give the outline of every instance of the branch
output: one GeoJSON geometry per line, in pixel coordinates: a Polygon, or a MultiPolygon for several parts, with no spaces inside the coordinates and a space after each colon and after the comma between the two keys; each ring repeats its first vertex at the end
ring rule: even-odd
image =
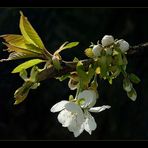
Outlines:
{"type": "Polygon", "coordinates": [[[147,47],[148,49],[148,42],[140,44],[133,46],[131,46],[128,52],[129,55],[141,52],[145,50],[147,47]]]}
{"type": "MultiPolygon", "coordinates": [[[[54,66],[51,67],[46,69],[39,73],[38,78],[39,81],[43,81],[43,80],[51,78],[58,77],[71,72],[75,71],[76,69],[77,62],[69,61],[62,61],[61,64],[63,68],[61,70],[57,71],[54,67],[54,66]]],[[[129,49],[127,54],[130,55],[140,52],[147,48],[148,48],[148,42],[134,46],[131,46],[130,49],[129,49]]],[[[86,60],[81,60],[81,61],[86,69],[88,69],[88,67],[92,62],[93,64],[93,60],[91,59],[84,59],[86,60]]]]}

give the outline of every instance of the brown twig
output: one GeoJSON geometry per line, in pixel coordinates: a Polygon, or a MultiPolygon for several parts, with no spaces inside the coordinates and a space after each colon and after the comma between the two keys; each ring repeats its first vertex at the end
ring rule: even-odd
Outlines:
{"type": "MultiPolygon", "coordinates": [[[[44,70],[45,71],[40,72],[38,76],[38,80],[41,81],[47,79],[56,77],[61,76],[65,74],[69,73],[76,70],[76,66],[77,62],[67,61],[62,61],[62,63],[61,63],[63,68],[59,71],[56,70],[53,66],[44,70]]],[[[135,46],[131,46],[127,54],[130,55],[134,54],[143,50],[147,48],[148,48],[148,41],[147,43],[141,44],[135,46]]],[[[87,69],[89,65],[90,64],[94,61],[91,59],[86,59],[81,61],[84,65],[84,67],[87,69]]]]}

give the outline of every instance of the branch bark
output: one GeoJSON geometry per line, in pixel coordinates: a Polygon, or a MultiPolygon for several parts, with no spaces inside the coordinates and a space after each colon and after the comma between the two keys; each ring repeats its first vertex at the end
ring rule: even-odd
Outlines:
{"type": "MultiPolygon", "coordinates": [[[[39,81],[43,81],[43,80],[51,78],[58,77],[71,72],[75,71],[76,69],[77,62],[69,61],[62,61],[61,64],[63,68],[61,70],[57,71],[54,67],[55,66],[52,66],[46,69],[39,73],[38,78],[39,81]]],[[[140,44],[133,46],[129,47],[131,48],[129,49],[127,54],[129,55],[133,55],[134,54],[142,51],[146,49],[147,47],[148,49],[148,42],[145,42],[147,43],[140,44]]],[[[93,61],[92,59],[84,59],[86,60],[81,60],[81,61],[86,69],[87,69],[90,64],[94,62],[93,61]]]]}

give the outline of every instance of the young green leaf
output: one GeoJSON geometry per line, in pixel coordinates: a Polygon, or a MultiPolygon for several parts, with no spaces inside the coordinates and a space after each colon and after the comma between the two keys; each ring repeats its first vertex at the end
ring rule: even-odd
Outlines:
{"type": "Polygon", "coordinates": [[[37,75],[39,72],[39,70],[37,66],[33,66],[30,73],[30,79],[32,82],[36,82],[37,80],[37,75]]]}
{"type": "Polygon", "coordinates": [[[88,83],[88,77],[85,71],[84,72],[84,67],[82,62],[79,61],[76,67],[76,70],[79,77],[80,87],[80,89],[85,89],[83,88],[87,87],[88,83]]]}
{"type": "Polygon", "coordinates": [[[45,62],[45,60],[37,59],[34,59],[27,61],[17,66],[12,72],[13,73],[17,73],[23,70],[24,69],[30,68],[31,67],[40,63],[45,62]]]}
{"type": "Polygon", "coordinates": [[[10,53],[8,58],[6,59],[1,59],[0,62],[7,61],[20,59],[27,58],[38,57],[38,58],[40,57],[33,54],[28,54],[15,52],[11,52],[13,53],[10,53]]]}
{"type": "Polygon", "coordinates": [[[42,41],[39,36],[30,23],[27,18],[27,17],[24,16],[21,10],[20,13],[21,14],[20,21],[20,26],[19,24],[21,32],[23,36],[29,43],[33,44],[41,49],[45,49],[44,45],[42,41]]]}
{"type": "Polygon", "coordinates": [[[100,66],[100,73],[101,77],[106,77],[108,69],[107,68],[107,57],[106,56],[102,56],[100,59],[100,61],[99,61],[101,65],[100,66]]]}
{"type": "Polygon", "coordinates": [[[24,86],[22,86],[15,91],[14,95],[15,101],[14,105],[17,105],[24,101],[28,95],[30,89],[33,84],[32,82],[28,81],[27,81],[22,85],[24,86]]]}
{"type": "Polygon", "coordinates": [[[137,94],[134,88],[131,88],[133,89],[129,92],[127,92],[127,96],[133,101],[135,101],[137,97],[137,94]]]}
{"type": "Polygon", "coordinates": [[[129,78],[132,82],[137,84],[141,81],[139,77],[132,73],[129,75],[129,78]]]}
{"type": "Polygon", "coordinates": [[[130,92],[132,90],[133,86],[129,79],[125,78],[123,80],[123,88],[126,92],[130,92]]]}
{"type": "Polygon", "coordinates": [[[43,53],[42,49],[39,48],[32,44],[24,44],[26,45],[26,49],[37,53],[42,54],[43,53]]]}
{"type": "Polygon", "coordinates": [[[56,79],[59,79],[57,80],[62,81],[68,78],[69,78],[70,74],[66,74],[60,77],[56,77],[56,79]]]}
{"type": "Polygon", "coordinates": [[[1,35],[0,37],[2,37],[7,43],[20,48],[24,48],[25,50],[26,46],[25,44],[29,43],[28,44],[30,43],[28,42],[27,42],[23,36],[22,35],[10,34],[4,34],[6,35],[1,35]]]}
{"type": "Polygon", "coordinates": [[[20,70],[20,74],[19,74],[21,78],[25,81],[29,80],[28,79],[27,74],[27,72],[24,68],[21,72],[20,70]]]}
{"type": "Polygon", "coordinates": [[[72,43],[68,43],[68,44],[64,46],[62,50],[75,47],[76,46],[80,43],[78,42],[70,42],[72,43]]]}
{"type": "Polygon", "coordinates": [[[61,47],[59,49],[54,52],[54,55],[58,55],[62,51],[66,49],[71,48],[77,46],[79,44],[79,42],[71,42],[71,43],[65,42],[64,44],[61,45],[61,47]],[[67,43],[68,43],[68,44],[67,43]],[[67,44],[67,45],[66,44],[67,44]]]}
{"type": "Polygon", "coordinates": [[[16,52],[28,54],[30,55],[31,54],[39,55],[39,54],[33,51],[31,51],[27,49],[21,48],[7,43],[2,43],[8,47],[7,51],[8,50],[10,52],[14,52],[12,51],[16,52]]]}

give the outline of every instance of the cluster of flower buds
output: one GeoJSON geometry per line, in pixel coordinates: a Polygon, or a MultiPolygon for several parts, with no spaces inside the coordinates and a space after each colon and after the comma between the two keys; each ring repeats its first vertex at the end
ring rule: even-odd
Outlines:
{"type": "Polygon", "coordinates": [[[75,137],[79,136],[84,130],[90,134],[96,129],[97,125],[94,118],[90,112],[97,113],[110,108],[109,104],[98,107],[94,107],[96,103],[99,96],[97,88],[98,90],[97,76],[104,79],[108,79],[109,83],[112,84],[112,80],[117,77],[121,72],[124,76],[123,83],[123,89],[127,92],[127,96],[132,100],[135,101],[137,96],[136,92],[133,86],[132,82],[137,83],[140,81],[136,75],[132,74],[129,75],[126,71],[127,60],[125,55],[129,49],[129,43],[122,39],[118,40],[113,38],[113,36],[109,35],[105,35],[102,39],[100,44],[98,40],[97,46],[93,44],[85,50],[85,54],[95,62],[89,65],[87,71],[82,63],[79,59],[76,67],[76,71],[71,72],[69,77],[70,79],[68,85],[71,90],[77,90],[74,98],[71,94],[69,97],[69,100],[63,100],[57,103],[51,108],[51,112],[60,112],[58,116],[58,120],[62,125],[63,127],[67,127],[69,131],[73,133],[75,137]]]}
{"type": "Polygon", "coordinates": [[[114,45],[117,45],[121,51],[122,52],[124,53],[128,51],[129,47],[129,43],[122,39],[118,40],[114,40],[114,37],[110,35],[106,35],[102,38],[101,43],[100,45],[98,40],[98,44],[97,45],[93,45],[92,51],[94,55],[94,57],[98,57],[101,56],[102,51],[103,53],[103,49],[105,50],[107,54],[111,55],[112,53],[112,49],[114,45]]]}

